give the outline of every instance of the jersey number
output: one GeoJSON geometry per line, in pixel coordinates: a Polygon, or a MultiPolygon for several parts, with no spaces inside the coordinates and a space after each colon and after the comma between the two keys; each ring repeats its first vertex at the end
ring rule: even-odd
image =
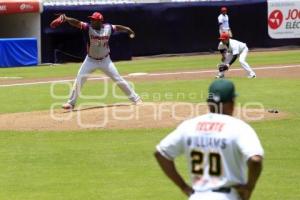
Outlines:
{"type": "MultiPolygon", "coordinates": [[[[213,176],[220,176],[221,174],[221,158],[220,154],[210,152],[212,153],[208,153],[209,165],[209,174],[213,176]]],[[[192,173],[196,174],[203,175],[203,163],[205,154],[202,152],[193,150],[190,155],[191,156],[192,164],[192,173]]]]}

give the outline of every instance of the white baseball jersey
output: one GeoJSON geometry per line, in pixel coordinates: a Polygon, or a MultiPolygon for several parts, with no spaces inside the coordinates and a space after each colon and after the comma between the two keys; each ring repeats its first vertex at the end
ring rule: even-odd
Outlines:
{"type": "Polygon", "coordinates": [[[209,113],[186,121],[179,125],[176,130],[171,133],[160,142],[156,148],[166,159],[173,160],[182,153],[186,156],[189,167],[193,189],[197,192],[202,192],[223,187],[229,187],[238,184],[245,184],[247,181],[247,161],[251,156],[258,155],[263,156],[264,151],[254,130],[249,125],[242,121],[227,115],[209,113]]]}
{"type": "Polygon", "coordinates": [[[87,52],[89,57],[96,59],[102,59],[107,56],[110,52],[109,44],[109,40],[111,35],[115,29],[115,26],[114,26],[110,24],[103,24],[101,30],[98,30],[94,29],[87,23],[82,22],[81,25],[81,29],[88,32],[88,36],[89,38],[87,46],[87,52]]]}
{"type": "Polygon", "coordinates": [[[246,43],[241,42],[233,39],[229,39],[229,43],[227,47],[227,45],[222,43],[221,41],[218,46],[218,50],[226,50],[228,54],[229,53],[233,55],[238,55],[242,53],[244,49],[248,48],[247,47],[246,43]]]}
{"type": "Polygon", "coordinates": [[[218,17],[218,21],[219,25],[221,22],[220,28],[221,30],[226,31],[230,30],[229,23],[229,18],[227,14],[223,15],[225,14],[220,14],[218,17]]]}

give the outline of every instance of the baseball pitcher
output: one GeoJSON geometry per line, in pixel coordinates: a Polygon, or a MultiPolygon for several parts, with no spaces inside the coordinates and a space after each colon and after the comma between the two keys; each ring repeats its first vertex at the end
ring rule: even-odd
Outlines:
{"type": "Polygon", "coordinates": [[[210,113],[185,121],[159,143],[156,148],[155,156],[164,173],[192,200],[249,200],[262,170],[262,164],[264,151],[258,138],[255,132],[249,125],[242,121],[233,117],[234,104],[236,93],[232,82],[225,79],[217,79],[209,86],[208,104],[210,113]],[[177,172],[174,159],[183,154],[186,158],[191,180],[191,186],[185,182],[181,175],[177,172]]]}
{"type": "Polygon", "coordinates": [[[98,12],[94,12],[89,18],[91,23],[86,23],[70,17],[68,17],[64,14],[61,15],[50,24],[51,28],[55,28],[63,23],[67,22],[68,24],[81,30],[85,32],[88,37],[87,51],[87,55],[79,70],[69,99],[67,103],[62,106],[62,108],[67,109],[73,109],[81,89],[86,80],[88,75],[97,69],[101,70],[116,83],[123,92],[128,96],[131,101],[135,104],[141,103],[141,99],[130,86],[120,75],[110,57],[109,39],[113,32],[117,31],[121,32],[125,32],[129,34],[130,38],[134,38],[135,34],[130,28],[120,25],[115,25],[104,23],[104,19],[102,14],[98,12]]]}
{"type": "Polygon", "coordinates": [[[256,76],[255,72],[252,69],[246,61],[246,59],[248,52],[248,48],[246,44],[237,40],[233,39],[231,39],[228,33],[222,33],[220,37],[219,38],[220,42],[218,46],[218,49],[222,55],[222,60],[221,58],[222,64],[218,65],[219,71],[219,72],[216,78],[224,78],[225,76],[225,71],[229,70],[229,68],[235,61],[239,56],[239,61],[244,70],[246,71],[248,78],[255,78],[256,76]]]}

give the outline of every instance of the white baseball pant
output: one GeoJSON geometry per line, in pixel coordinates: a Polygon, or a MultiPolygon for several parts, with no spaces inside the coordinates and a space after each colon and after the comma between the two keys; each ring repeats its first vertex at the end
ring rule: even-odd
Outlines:
{"type": "Polygon", "coordinates": [[[246,61],[246,58],[248,53],[248,49],[246,46],[240,54],[239,57],[239,61],[241,64],[241,65],[243,68],[248,74],[249,75],[255,75],[255,73],[246,61]]]}
{"type": "MultiPolygon", "coordinates": [[[[246,46],[240,54],[239,57],[239,61],[242,67],[247,73],[249,75],[255,75],[255,73],[246,61],[246,58],[248,53],[248,49],[246,46]]],[[[229,53],[228,54],[227,52],[226,57],[225,63],[227,63],[232,59],[233,55],[229,53]]]]}
{"type": "Polygon", "coordinates": [[[88,75],[95,71],[97,69],[99,69],[114,81],[118,86],[128,97],[132,102],[137,102],[140,98],[135,92],[125,79],[121,77],[113,62],[111,61],[110,56],[108,56],[101,60],[97,60],[89,57],[87,55],[79,70],[75,81],[73,85],[73,88],[70,97],[68,101],[71,105],[75,105],[80,92],[83,85],[86,81],[88,77],[88,75]]]}
{"type": "Polygon", "coordinates": [[[234,190],[232,188],[230,193],[216,192],[211,191],[201,192],[196,192],[189,197],[189,200],[240,200],[240,198],[236,191],[234,190]]]}

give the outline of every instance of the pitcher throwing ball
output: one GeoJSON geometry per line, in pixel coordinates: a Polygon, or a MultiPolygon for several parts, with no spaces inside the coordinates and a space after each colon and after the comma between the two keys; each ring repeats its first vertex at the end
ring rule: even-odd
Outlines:
{"type": "Polygon", "coordinates": [[[60,15],[60,16],[51,22],[50,27],[55,28],[65,22],[72,26],[77,28],[87,33],[88,37],[87,51],[87,55],[79,70],[75,81],[73,87],[70,97],[67,103],[62,106],[63,109],[72,109],[75,107],[76,101],[80,93],[81,88],[85,82],[88,75],[97,69],[99,69],[112,79],[134,104],[138,104],[141,103],[141,99],[137,93],[131,88],[127,81],[123,79],[120,75],[113,62],[111,61],[110,56],[109,40],[112,33],[116,31],[117,32],[124,32],[128,33],[130,38],[135,38],[135,33],[128,27],[120,25],[104,24],[104,19],[101,13],[95,11],[91,16],[87,17],[90,19],[90,24],[70,17],[68,17],[64,14],[60,15]]]}

